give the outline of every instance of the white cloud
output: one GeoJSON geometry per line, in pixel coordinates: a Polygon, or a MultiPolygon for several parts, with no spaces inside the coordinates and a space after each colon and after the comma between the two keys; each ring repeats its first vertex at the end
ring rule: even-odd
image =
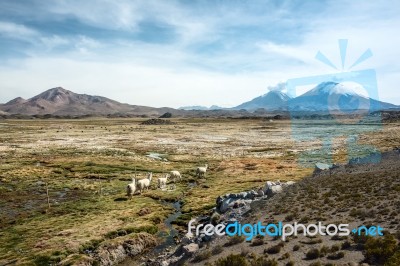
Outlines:
{"type": "Polygon", "coordinates": [[[12,69],[1,69],[0,74],[4,97],[11,99],[16,97],[14,89],[23,87],[27,84],[34,84],[24,93],[23,97],[31,97],[49,88],[60,86],[78,93],[84,93],[105,96],[123,102],[127,102],[131,104],[157,106],[168,106],[177,107],[189,104],[194,105],[203,104],[207,105],[218,104],[224,106],[233,106],[241,103],[242,99],[252,98],[253,95],[248,93],[247,88],[259,88],[256,94],[262,94],[265,82],[264,77],[259,73],[232,76],[227,74],[188,70],[183,72],[176,72],[170,69],[154,66],[150,68],[126,63],[107,63],[75,61],[67,59],[44,58],[26,59],[22,66],[12,69]]]}
{"type": "Polygon", "coordinates": [[[75,35],[47,34],[22,25],[9,22],[0,22],[0,33],[11,37],[16,32],[25,39],[34,42],[38,37],[41,43],[34,46],[34,57],[3,63],[0,73],[0,83],[2,87],[1,102],[17,96],[31,96],[51,87],[60,86],[82,93],[98,94],[134,104],[178,107],[184,105],[213,105],[232,106],[266,93],[267,86],[275,84],[280,88],[279,82],[292,78],[333,73],[338,72],[313,58],[319,49],[335,64],[341,66],[337,39],[348,38],[347,67],[356,60],[358,56],[368,48],[374,53],[373,57],[354,69],[374,68],[377,72],[381,99],[400,104],[400,91],[396,90],[400,71],[397,61],[400,55],[400,39],[396,37],[400,22],[398,15],[400,5],[393,3],[390,9],[380,3],[329,1],[322,12],[292,9],[290,0],[276,7],[272,2],[252,2],[245,6],[212,4],[189,7],[174,1],[109,1],[103,0],[94,5],[90,2],[74,1],[57,1],[47,3],[41,10],[43,17],[73,18],[87,25],[126,34],[137,33],[142,21],[150,21],[171,27],[178,37],[167,43],[148,43],[141,40],[118,37],[107,38],[81,34],[75,35]],[[70,48],[51,56],[47,51],[58,47],[70,48]],[[47,48],[46,53],[40,53],[39,44],[47,48]],[[270,12],[261,12],[256,4],[263,8],[270,9],[270,12]],[[213,43],[223,47],[213,48],[213,43]]]}
{"type": "Polygon", "coordinates": [[[9,38],[18,39],[24,39],[34,37],[36,37],[39,33],[35,30],[25,26],[21,24],[17,24],[12,22],[0,21],[0,35],[5,35],[9,38]]]}

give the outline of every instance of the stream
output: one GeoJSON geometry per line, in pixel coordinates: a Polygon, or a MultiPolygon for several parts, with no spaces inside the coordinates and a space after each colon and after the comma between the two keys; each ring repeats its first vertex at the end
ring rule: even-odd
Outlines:
{"type": "MultiPolygon", "coordinates": [[[[173,227],[172,223],[182,214],[181,209],[181,202],[177,201],[173,203],[163,201],[162,203],[164,206],[168,206],[173,207],[174,211],[172,214],[170,214],[164,222],[164,224],[168,231],[161,231],[156,235],[163,240],[159,245],[155,247],[148,253],[146,253],[146,257],[154,258],[164,252],[166,248],[176,247],[175,239],[174,238],[178,236],[178,231],[173,227]]],[[[138,265],[144,262],[139,257],[135,258],[127,257],[124,261],[118,264],[120,266],[127,266],[138,265]]]]}

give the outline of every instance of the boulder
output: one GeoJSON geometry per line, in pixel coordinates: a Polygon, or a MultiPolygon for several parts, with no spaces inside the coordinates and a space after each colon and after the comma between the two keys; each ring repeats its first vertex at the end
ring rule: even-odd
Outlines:
{"type": "Polygon", "coordinates": [[[231,198],[227,198],[224,200],[223,201],[219,209],[220,212],[224,213],[229,209],[227,208],[231,207],[231,203],[232,203],[235,201],[231,198]]]}
{"type": "Polygon", "coordinates": [[[199,245],[195,243],[193,243],[183,246],[183,252],[187,255],[192,255],[198,251],[199,249],[199,245]]]}
{"type": "Polygon", "coordinates": [[[267,181],[267,182],[264,189],[264,193],[269,197],[271,197],[277,194],[282,192],[283,189],[282,186],[270,181],[267,181]]]}
{"type": "Polygon", "coordinates": [[[285,187],[291,186],[295,184],[297,182],[291,181],[289,181],[285,183],[282,183],[282,186],[285,187]]]}
{"type": "Polygon", "coordinates": [[[251,200],[255,199],[258,195],[258,193],[256,191],[252,190],[248,192],[247,195],[246,199],[251,199],[251,200]]]}

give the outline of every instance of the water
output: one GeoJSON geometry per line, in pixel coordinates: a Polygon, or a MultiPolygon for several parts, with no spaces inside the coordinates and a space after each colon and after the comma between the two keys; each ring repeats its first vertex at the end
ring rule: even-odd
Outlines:
{"type": "Polygon", "coordinates": [[[168,156],[165,154],[163,154],[151,152],[146,155],[146,156],[150,158],[163,161],[167,161],[167,159],[163,157],[168,156]]]}
{"type": "MultiPolygon", "coordinates": [[[[182,214],[181,209],[181,202],[177,201],[177,202],[172,203],[164,202],[161,203],[166,206],[170,206],[174,208],[174,212],[168,216],[164,223],[168,231],[162,231],[157,234],[158,237],[164,239],[162,243],[154,248],[148,255],[148,257],[154,258],[161,254],[166,248],[172,247],[176,247],[175,239],[178,235],[178,231],[173,227],[172,223],[182,214]]],[[[120,266],[126,266],[139,265],[140,263],[139,259],[127,257],[124,261],[118,264],[120,266]]]]}
{"type": "MultiPolygon", "coordinates": [[[[178,231],[172,226],[172,222],[173,222],[182,214],[181,209],[181,203],[178,201],[172,204],[173,209],[174,208],[175,212],[168,216],[168,217],[164,222],[165,225],[168,230],[168,232],[160,232],[157,236],[165,238],[164,242],[156,247],[155,247],[151,253],[155,255],[159,254],[164,251],[167,247],[175,246],[176,245],[175,241],[175,237],[179,236],[178,235],[178,231]]],[[[171,205],[171,203],[163,203],[166,204],[171,205]]]]}

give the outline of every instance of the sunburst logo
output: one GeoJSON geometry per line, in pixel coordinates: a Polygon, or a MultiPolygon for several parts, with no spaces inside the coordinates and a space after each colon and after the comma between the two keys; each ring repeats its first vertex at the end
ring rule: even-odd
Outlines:
{"type": "MultiPolygon", "coordinates": [[[[345,69],[345,61],[347,53],[348,41],[347,39],[339,39],[338,42],[341,60],[341,70],[344,71],[345,69]]],[[[351,70],[354,67],[365,61],[371,57],[373,56],[372,51],[368,48],[359,57],[347,70],[351,70]]],[[[339,70],[339,68],[335,65],[320,51],[318,51],[315,57],[316,59],[325,64],[337,70],[339,70]]]]}

